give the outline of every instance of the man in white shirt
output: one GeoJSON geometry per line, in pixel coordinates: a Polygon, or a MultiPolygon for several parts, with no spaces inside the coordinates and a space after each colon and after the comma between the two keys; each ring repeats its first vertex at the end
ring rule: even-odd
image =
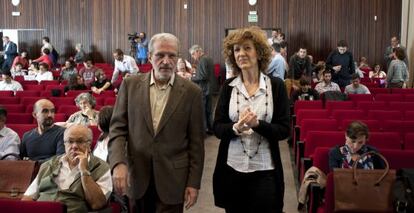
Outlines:
{"type": "Polygon", "coordinates": [[[2,76],[3,81],[0,81],[0,91],[15,91],[13,92],[19,91],[23,91],[23,89],[22,85],[18,82],[12,79],[10,71],[3,71],[2,76]]]}
{"type": "Polygon", "coordinates": [[[112,78],[111,83],[114,84],[118,78],[119,73],[120,74],[125,78],[132,74],[137,74],[139,71],[139,69],[134,58],[130,56],[126,55],[124,55],[123,51],[119,49],[117,49],[113,52],[113,56],[115,60],[115,63],[114,70],[112,78]]]}
{"type": "Polygon", "coordinates": [[[331,70],[326,70],[324,71],[323,72],[323,81],[319,83],[315,86],[315,90],[318,91],[319,94],[321,94],[328,91],[341,91],[339,85],[334,82],[331,82],[332,75],[330,71],[331,70]]]}
{"type": "Polygon", "coordinates": [[[42,165],[37,176],[26,191],[23,196],[22,200],[53,201],[59,201],[63,203],[67,206],[68,212],[86,212],[101,209],[106,206],[109,197],[112,191],[112,181],[109,167],[106,162],[90,154],[90,147],[92,140],[92,132],[88,127],[81,125],[73,125],[65,130],[64,136],[65,154],[53,157],[42,165]]]}
{"type": "Polygon", "coordinates": [[[6,119],[7,115],[7,110],[1,107],[0,108],[0,160],[18,160],[19,158],[19,153],[20,139],[17,133],[11,129],[5,126],[6,119]]]}

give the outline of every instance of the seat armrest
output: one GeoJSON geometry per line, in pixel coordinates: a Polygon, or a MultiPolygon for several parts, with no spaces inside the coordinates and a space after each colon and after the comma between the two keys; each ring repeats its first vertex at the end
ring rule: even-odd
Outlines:
{"type": "Polygon", "coordinates": [[[311,183],[309,186],[309,193],[308,208],[308,212],[312,213],[316,213],[320,205],[322,204],[324,196],[325,188],[323,188],[317,183],[311,183]]]}

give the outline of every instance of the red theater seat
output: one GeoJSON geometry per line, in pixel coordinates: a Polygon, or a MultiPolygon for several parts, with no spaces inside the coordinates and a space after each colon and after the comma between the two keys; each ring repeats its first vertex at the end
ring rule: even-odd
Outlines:
{"type": "Polygon", "coordinates": [[[37,125],[35,124],[7,124],[7,128],[8,127],[12,129],[19,135],[20,139],[22,139],[25,132],[29,131],[37,127],[37,125]]]}
{"type": "Polygon", "coordinates": [[[37,213],[51,212],[56,213],[65,213],[67,212],[66,207],[65,205],[59,202],[55,202],[35,201],[30,201],[10,200],[0,199],[0,203],[1,209],[2,212],[13,213],[20,213],[24,212],[37,213]]]}

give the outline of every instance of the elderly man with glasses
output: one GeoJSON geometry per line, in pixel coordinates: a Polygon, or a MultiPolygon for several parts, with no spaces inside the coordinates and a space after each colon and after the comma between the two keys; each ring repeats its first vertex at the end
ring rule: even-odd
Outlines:
{"type": "Polygon", "coordinates": [[[65,154],[53,157],[42,165],[37,176],[26,191],[22,199],[23,200],[50,201],[60,201],[66,205],[68,212],[87,212],[97,210],[104,208],[107,204],[108,199],[112,191],[112,181],[109,167],[106,162],[92,155],[90,151],[90,146],[92,139],[92,131],[88,128],[82,125],[73,125],[65,130],[64,137],[65,154]]]}

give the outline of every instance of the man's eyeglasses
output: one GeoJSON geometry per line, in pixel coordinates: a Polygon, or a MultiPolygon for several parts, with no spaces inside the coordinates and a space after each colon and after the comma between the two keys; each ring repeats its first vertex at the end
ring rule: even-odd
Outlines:
{"type": "Polygon", "coordinates": [[[72,145],[72,144],[76,143],[78,145],[87,144],[85,143],[89,143],[92,141],[90,140],[83,140],[75,141],[69,140],[65,140],[64,143],[72,145]]]}
{"type": "Polygon", "coordinates": [[[55,108],[49,109],[45,108],[41,110],[41,113],[47,114],[48,113],[55,113],[55,108]]]}

